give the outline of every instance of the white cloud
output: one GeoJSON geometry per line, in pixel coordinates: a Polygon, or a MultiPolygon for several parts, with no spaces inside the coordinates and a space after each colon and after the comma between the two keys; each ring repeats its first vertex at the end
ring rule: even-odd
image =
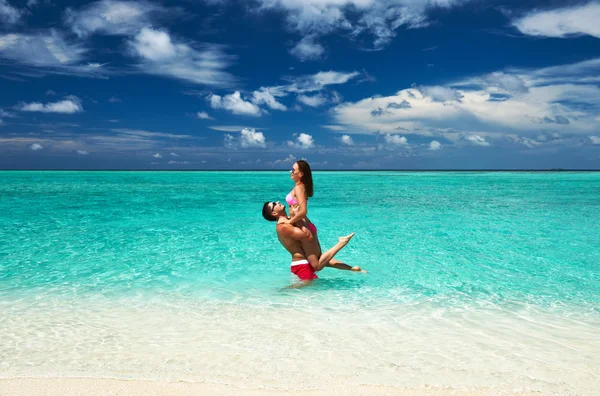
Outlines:
{"type": "Polygon", "coordinates": [[[0,143],[3,144],[12,144],[17,145],[21,147],[24,144],[35,143],[46,141],[46,139],[44,139],[36,137],[26,137],[18,136],[14,137],[15,136],[7,138],[0,137],[0,143]]]}
{"type": "Polygon", "coordinates": [[[170,156],[176,157],[179,157],[179,155],[173,152],[172,153],[171,151],[170,156]]]}
{"type": "Polygon", "coordinates": [[[311,96],[300,94],[302,95],[298,95],[297,100],[303,104],[312,107],[318,107],[326,103],[327,102],[327,98],[319,94],[311,96]]]}
{"type": "Polygon", "coordinates": [[[312,76],[313,79],[317,84],[322,86],[338,84],[345,84],[350,80],[360,75],[360,73],[356,72],[344,73],[332,71],[328,71],[324,72],[319,72],[312,76]]]}
{"type": "Polygon", "coordinates": [[[429,150],[431,150],[433,151],[441,149],[442,145],[438,141],[434,140],[429,143],[429,150]]]}
{"type": "Polygon", "coordinates": [[[88,62],[87,65],[88,68],[93,69],[100,69],[106,65],[109,63],[106,63],[102,64],[95,62],[88,62]]]}
{"type": "Polygon", "coordinates": [[[143,130],[130,129],[122,128],[111,129],[111,131],[124,136],[140,139],[151,138],[158,138],[181,139],[193,139],[195,136],[188,135],[176,134],[160,132],[155,132],[143,130]]]}
{"type": "Polygon", "coordinates": [[[30,146],[30,148],[31,150],[36,151],[43,149],[43,146],[37,143],[35,143],[30,146]]]}
{"type": "Polygon", "coordinates": [[[507,74],[503,72],[495,72],[486,76],[485,79],[486,82],[489,87],[496,87],[500,90],[508,92],[521,93],[527,92],[528,88],[524,80],[520,77],[516,75],[507,74]]]}
{"type": "Polygon", "coordinates": [[[425,86],[420,89],[424,96],[431,98],[435,102],[443,102],[460,100],[462,96],[457,90],[450,88],[442,86],[425,86]]]}
{"type": "MultiPolygon", "coordinates": [[[[196,145],[190,145],[188,141],[184,142],[178,139],[167,139],[171,137],[175,138],[187,136],[167,133],[138,130],[114,129],[108,131],[92,128],[84,133],[79,131],[59,130],[52,131],[46,130],[41,133],[31,132],[25,133],[21,136],[15,135],[8,139],[0,138],[0,145],[5,144],[11,145],[16,149],[26,147],[30,148],[31,144],[38,144],[46,149],[48,143],[54,153],[61,152],[66,155],[84,156],[91,155],[92,151],[101,155],[103,154],[125,152],[134,154],[143,153],[154,160],[151,156],[156,153],[168,150],[185,150],[192,151],[200,147],[196,145]]],[[[65,123],[57,123],[56,127],[60,128],[65,123]]],[[[196,139],[196,137],[190,136],[186,139],[196,139]]]]}
{"type": "MultiPolygon", "coordinates": [[[[260,87],[261,89],[253,92],[252,102],[257,105],[266,104],[270,108],[275,110],[286,111],[287,107],[281,103],[276,100],[273,94],[269,88],[260,87]]],[[[274,92],[279,96],[284,96],[279,92],[274,92]]]]}
{"type": "Polygon", "coordinates": [[[233,149],[237,148],[236,143],[235,137],[234,136],[229,134],[225,134],[224,137],[224,146],[229,149],[233,149]]]}
{"type": "Polygon", "coordinates": [[[345,131],[347,128],[343,126],[339,125],[322,125],[322,127],[335,131],[345,131]]]}
{"type": "Polygon", "coordinates": [[[10,112],[8,112],[2,109],[0,109],[0,117],[5,117],[10,118],[15,117],[15,114],[10,112]]]}
{"type": "Polygon", "coordinates": [[[21,11],[15,8],[6,0],[0,0],[0,22],[3,22],[7,24],[11,24],[11,25],[16,23],[20,20],[21,16],[21,11]]]}
{"type": "MultiPolygon", "coordinates": [[[[142,28],[135,38],[135,42],[131,42],[136,53],[145,59],[152,61],[159,61],[171,59],[175,56],[178,50],[177,46],[173,44],[169,33],[164,31],[147,28],[142,28]]],[[[180,44],[179,50],[183,52],[187,51],[184,44],[180,44]]]]}
{"type": "Polygon", "coordinates": [[[338,72],[330,70],[331,71],[321,72],[311,75],[288,77],[287,80],[291,83],[287,85],[276,87],[278,89],[283,92],[302,93],[314,92],[323,90],[329,85],[335,85],[344,84],[360,75],[358,72],[338,72]]]}
{"type": "MultiPolygon", "coordinates": [[[[254,91],[251,98],[247,99],[246,102],[250,101],[256,108],[247,109],[253,114],[260,114],[258,106],[265,105],[274,110],[287,111],[288,107],[279,101],[278,98],[285,97],[293,93],[298,95],[298,101],[310,107],[318,107],[328,102],[328,98],[325,94],[321,93],[314,95],[306,95],[307,93],[323,91],[330,85],[343,84],[360,75],[358,72],[338,72],[330,70],[331,71],[322,71],[312,75],[290,77],[284,78],[290,83],[285,85],[266,87],[262,87],[258,90],[254,91]]],[[[338,104],[342,99],[340,94],[335,91],[331,92],[331,101],[338,104]]],[[[296,104],[291,108],[296,111],[301,111],[303,108],[296,104]]],[[[213,95],[218,102],[219,95],[213,95]]],[[[240,101],[236,97],[235,101],[240,101]]]]}
{"type": "Polygon", "coordinates": [[[82,112],[83,108],[80,101],[77,97],[71,96],[64,100],[52,103],[48,103],[44,104],[37,102],[27,103],[23,103],[17,107],[19,111],[31,112],[54,113],[72,114],[82,112]]]}
{"type": "Polygon", "coordinates": [[[600,73],[600,58],[574,64],[557,66],[534,70],[507,70],[451,83],[445,87],[416,87],[403,89],[390,96],[375,96],[354,102],[348,102],[337,105],[331,111],[335,123],[343,126],[354,133],[390,133],[415,134],[432,137],[458,135],[457,131],[488,136],[513,134],[518,135],[536,135],[545,131],[558,132],[564,129],[567,124],[570,132],[588,135],[596,131],[597,110],[600,106],[600,88],[597,81],[589,81],[600,73]]]}
{"type": "Polygon", "coordinates": [[[565,37],[583,35],[590,35],[600,39],[600,3],[591,2],[584,5],[580,5],[545,11],[535,11],[517,20],[513,21],[513,25],[523,33],[529,35],[551,37],[565,37]]]}
{"type": "Polygon", "coordinates": [[[239,138],[229,134],[225,134],[224,139],[224,146],[229,149],[248,148],[266,148],[266,140],[262,132],[257,131],[252,128],[243,128],[240,132],[239,138]]]}
{"type": "Polygon", "coordinates": [[[224,135],[224,146],[229,149],[246,148],[266,148],[266,140],[262,132],[257,131],[254,129],[245,128],[241,130],[239,137],[228,134],[224,135]]]}
{"type": "Polygon", "coordinates": [[[197,112],[196,116],[197,116],[198,119],[214,120],[214,118],[210,116],[207,112],[203,111],[204,112],[197,112]]]}
{"type": "Polygon", "coordinates": [[[307,149],[312,148],[315,146],[313,138],[310,134],[301,133],[297,136],[295,141],[289,141],[287,142],[288,146],[301,149],[307,149]]]}
{"type": "Polygon", "coordinates": [[[131,53],[141,59],[142,63],[138,65],[139,69],[146,73],[183,80],[199,84],[225,87],[230,85],[236,80],[231,74],[222,70],[229,66],[232,57],[224,54],[219,46],[202,45],[201,49],[196,49],[187,44],[176,42],[167,31],[144,27],[134,38],[128,41],[131,53]]]}
{"type": "Polygon", "coordinates": [[[537,141],[537,140],[526,137],[523,137],[519,140],[526,146],[530,148],[534,148],[542,144],[542,143],[537,141]]]}
{"type": "Polygon", "coordinates": [[[290,50],[290,54],[299,59],[303,61],[320,59],[325,51],[324,47],[320,44],[315,42],[315,37],[311,35],[305,37],[300,41],[290,50]]]}
{"type": "Polygon", "coordinates": [[[244,129],[248,127],[245,126],[227,125],[223,125],[219,126],[210,126],[207,128],[214,130],[225,132],[240,132],[244,129]]]}
{"type": "Polygon", "coordinates": [[[589,136],[589,138],[592,144],[596,145],[600,145],[600,137],[598,136],[589,136]]]}
{"type": "Polygon", "coordinates": [[[408,143],[406,137],[395,134],[385,134],[384,137],[384,141],[389,145],[398,145],[396,146],[403,145],[407,145],[408,143]]]}
{"type": "Polygon", "coordinates": [[[221,96],[213,94],[208,97],[210,105],[213,109],[222,109],[227,110],[237,115],[261,116],[262,112],[259,107],[252,103],[243,99],[239,91],[236,91],[229,95],[221,96]]]}
{"type": "Polygon", "coordinates": [[[351,37],[356,38],[366,33],[372,36],[374,47],[380,48],[389,42],[395,35],[395,31],[401,27],[408,28],[425,27],[428,23],[426,15],[428,10],[434,8],[448,8],[456,4],[463,4],[465,0],[258,0],[260,10],[272,10],[283,11],[287,17],[286,27],[309,38],[309,42],[313,43],[317,36],[340,31],[350,33],[351,37]]]}
{"type": "Polygon", "coordinates": [[[158,159],[163,157],[162,156],[160,153],[155,153],[153,156],[153,157],[158,159]]]}
{"type": "Polygon", "coordinates": [[[240,135],[241,143],[241,148],[258,147],[262,148],[266,147],[265,138],[262,132],[258,132],[254,129],[245,128],[241,132],[241,137],[240,135]]]}
{"type": "MultiPolygon", "coordinates": [[[[344,84],[361,74],[357,72],[338,72],[331,70],[329,71],[321,71],[315,74],[311,75],[298,76],[285,78],[290,83],[286,85],[263,87],[253,92],[252,97],[248,99],[256,108],[247,109],[253,114],[257,115],[265,111],[258,112],[259,108],[258,106],[265,105],[274,110],[286,111],[289,108],[276,99],[285,97],[293,93],[297,94],[298,101],[310,107],[318,107],[328,102],[327,96],[321,93],[314,95],[306,95],[306,93],[325,91],[328,85],[344,84]]],[[[339,103],[341,100],[341,95],[334,90],[331,95],[333,103],[339,103]]],[[[296,111],[300,111],[303,109],[296,104],[291,108],[296,111]]],[[[220,96],[215,95],[217,100],[220,96]]]]}
{"type": "Polygon", "coordinates": [[[354,142],[352,138],[348,135],[342,135],[342,136],[340,139],[341,142],[346,145],[350,146],[354,145],[354,142]]]}
{"type": "Polygon", "coordinates": [[[475,134],[467,134],[463,136],[463,139],[468,141],[474,144],[474,145],[483,146],[490,146],[490,143],[480,136],[475,134]]]}
{"type": "Polygon", "coordinates": [[[290,154],[289,156],[282,160],[276,160],[275,159],[274,164],[291,164],[296,162],[297,160],[297,159],[294,155],[290,154]]]}
{"type": "MultiPolygon", "coordinates": [[[[141,59],[136,68],[144,73],[173,78],[204,85],[223,87],[231,86],[236,80],[234,76],[224,70],[230,65],[234,57],[224,53],[221,46],[204,44],[184,43],[174,39],[167,31],[151,28],[150,14],[160,12],[164,14],[165,10],[161,7],[144,2],[101,0],[76,11],[72,9],[67,10],[65,19],[75,33],[81,37],[97,32],[107,34],[128,35],[127,44],[131,56],[141,59]]],[[[88,50],[80,43],[69,42],[63,35],[52,29],[48,33],[0,35],[0,57],[12,60],[31,66],[44,68],[55,73],[74,74],[97,77],[109,74],[111,70],[96,62],[81,63],[88,50]]]]}
{"type": "Polygon", "coordinates": [[[523,70],[514,70],[513,73],[518,75],[527,80],[529,84],[536,85],[541,85],[579,83],[579,84],[600,83],[600,58],[596,58],[576,63],[559,65],[548,67],[531,71],[523,70]]]}
{"type": "Polygon", "coordinates": [[[343,98],[337,91],[332,91],[331,94],[331,102],[335,104],[342,102],[343,98]]]}
{"type": "Polygon", "coordinates": [[[257,160],[240,161],[239,164],[242,165],[253,165],[258,164],[262,162],[261,159],[255,159],[257,160]]]}
{"type": "Polygon", "coordinates": [[[107,100],[111,103],[118,103],[123,101],[120,98],[116,97],[112,96],[114,97],[111,97],[107,100]]]}
{"type": "Polygon", "coordinates": [[[59,67],[72,66],[82,61],[87,50],[80,44],[67,41],[59,32],[51,29],[49,32],[38,33],[29,35],[23,34],[10,34],[0,35],[0,57],[31,66],[50,67],[59,67]]]}
{"type": "Polygon", "coordinates": [[[71,27],[72,31],[80,37],[84,37],[95,32],[111,35],[130,35],[134,34],[144,26],[150,25],[150,13],[165,12],[162,8],[145,1],[124,1],[102,0],[87,5],[78,10],[68,8],[65,13],[65,21],[71,27]]]}
{"type": "Polygon", "coordinates": [[[8,69],[9,73],[30,77],[32,75],[28,68],[35,68],[35,76],[47,73],[62,75],[74,75],[84,77],[101,78],[113,72],[99,64],[84,62],[85,56],[88,50],[83,44],[66,39],[63,34],[51,28],[50,30],[28,34],[15,33],[11,34],[0,34],[0,60],[6,59],[20,67],[13,69],[8,69]]]}

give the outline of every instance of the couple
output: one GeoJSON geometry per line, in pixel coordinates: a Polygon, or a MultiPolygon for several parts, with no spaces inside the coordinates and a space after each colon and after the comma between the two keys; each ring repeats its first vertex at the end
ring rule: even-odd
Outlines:
{"type": "Polygon", "coordinates": [[[352,267],[333,258],[350,240],[354,236],[354,232],[346,237],[340,237],[337,244],[329,250],[323,253],[318,239],[316,226],[307,218],[307,210],[308,198],[313,196],[313,184],[311,168],[305,160],[298,160],[293,166],[290,172],[291,178],[295,183],[294,189],[287,195],[286,200],[290,209],[290,217],[287,216],[286,207],[277,201],[264,203],[262,213],[266,220],[277,222],[276,229],[277,235],[280,242],[292,256],[291,271],[303,281],[308,282],[318,278],[316,273],[325,267],[329,267],[358,272],[365,272],[359,266],[352,267]]]}

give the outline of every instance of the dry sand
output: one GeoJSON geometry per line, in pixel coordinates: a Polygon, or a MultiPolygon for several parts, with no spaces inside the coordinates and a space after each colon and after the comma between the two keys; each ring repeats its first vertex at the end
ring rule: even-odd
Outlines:
{"type": "Polygon", "coordinates": [[[227,395],[253,396],[264,395],[299,395],[303,396],[332,395],[348,396],[369,395],[411,395],[420,396],[431,395],[440,396],[453,395],[457,396],[486,395],[531,395],[539,396],[543,393],[533,392],[503,391],[496,389],[483,388],[461,389],[428,387],[412,388],[397,388],[374,386],[344,387],[343,385],[326,389],[297,391],[256,389],[243,389],[221,384],[180,382],[160,382],[139,380],[100,379],[86,378],[20,378],[16,379],[0,379],[0,396],[7,396],[115,396],[119,395],[140,396],[227,395]]]}

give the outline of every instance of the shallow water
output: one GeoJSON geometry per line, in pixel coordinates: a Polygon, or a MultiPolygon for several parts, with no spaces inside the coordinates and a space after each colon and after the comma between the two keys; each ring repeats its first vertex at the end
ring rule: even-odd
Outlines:
{"type": "Polygon", "coordinates": [[[308,209],[325,249],[341,236],[354,231],[356,236],[337,258],[370,270],[368,275],[325,269],[312,287],[296,290],[283,289],[295,281],[289,271],[289,256],[277,242],[273,225],[260,217],[263,201],[283,200],[292,185],[286,172],[0,172],[0,374],[5,377],[60,375],[183,379],[291,389],[311,387],[324,387],[337,382],[402,386],[427,384],[457,387],[477,386],[593,394],[600,381],[600,173],[372,172],[315,172],[315,194],[308,209]]]}

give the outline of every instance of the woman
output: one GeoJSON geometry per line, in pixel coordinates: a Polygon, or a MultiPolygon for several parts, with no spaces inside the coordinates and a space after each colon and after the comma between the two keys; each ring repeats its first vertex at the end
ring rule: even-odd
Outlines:
{"type": "Polygon", "coordinates": [[[313,182],[311,169],[308,163],[304,160],[300,160],[295,163],[290,171],[290,178],[295,181],[295,185],[291,192],[286,197],[286,201],[290,208],[290,217],[289,222],[293,224],[303,220],[307,222],[307,227],[315,237],[317,232],[316,227],[306,219],[307,211],[308,198],[313,196],[313,182]]]}
{"type": "MultiPolygon", "coordinates": [[[[286,202],[288,203],[290,211],[290,218],[287,222],[294,224],[304,222],[313,235],[313,241],[302,240],[302,247],[307,258],[313,268],[318,271],[327,266],[355,271],[361,271],[360,266],[351,267],[335,259],[328,259],[327,255],[322,256],[321,247],[317,235],[317,228],[307,217],[308,198],[313,197],[313,185],[312,172],[308,163],[304,160],[300,160],[295,163],[290,171],[290,178],[296,183],[293,189],[286,197],[286,202]]],[[[349,240],[353,235],[352,233],[349,240]]]]}

